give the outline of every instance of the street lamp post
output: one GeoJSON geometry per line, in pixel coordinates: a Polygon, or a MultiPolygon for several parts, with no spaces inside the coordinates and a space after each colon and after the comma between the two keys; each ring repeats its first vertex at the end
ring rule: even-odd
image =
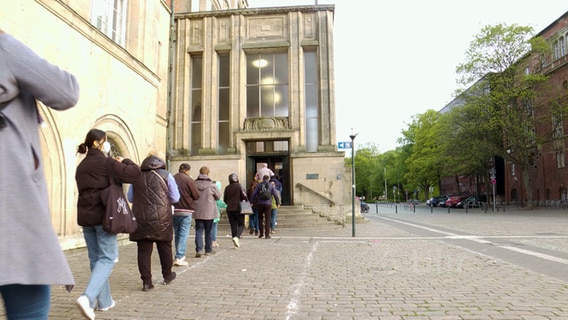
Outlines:
{"type": "Polygon", "coordinates": [[[388,195],[387,182],[386,171],[387,171],[385,166],[384,168],[384,172],[385,188],[385,201],[388,202],[388,195]]]}
{"type": "Polygon", "coordinates": [[[353,134],[349,136],[351,138],[352,160],[352,213],[352,237],[355,237],[355,196],[356,192],[355,177],[355,167],[354,163],[355,147],[354,140],[358,133],[357,134],[353,134]]]}

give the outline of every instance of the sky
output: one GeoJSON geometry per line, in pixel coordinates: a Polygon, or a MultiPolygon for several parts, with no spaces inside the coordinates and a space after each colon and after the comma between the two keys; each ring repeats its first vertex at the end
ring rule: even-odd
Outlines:
{"type": "Polygon", "coordinates": [[[474,1],[456,0],[297,0],[248,0],[249,7],[285,6],[323,4],[335,4],[334,33],[336,120],[336,137],[338,142],[350,141],[349,135],[356,132],[355,147],[360,148],[372,144],[382,153],[396,148],[402,131],[412,122],[412,116],[421,114],[430,109],[438,111],[454,99],[454,92],[459,88],[456,80],[460,77],[455,71],[458,65],[465,62],[465,53],[474,37],[484,26],[502,23],[533,27],[537,34],[568,11],[568,0],[543,0],[538,2],[525,0],[478,0],[474,1]]]}

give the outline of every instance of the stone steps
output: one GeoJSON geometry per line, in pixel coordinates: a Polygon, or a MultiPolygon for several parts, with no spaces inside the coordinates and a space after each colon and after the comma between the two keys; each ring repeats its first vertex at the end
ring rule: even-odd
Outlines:
{"type": "MultiPolygon", "coordinates": [[[[300,229],[304,230],[315,229],[341,229],[342,226],[325,218],[311,212],[311,210],[307,210],[300,206],[282,206],[278,209],[277,220],[277,225],[276,229],[300,229]]],[[[221,229],[230,229],[228,219],[224,213],[219,221],[218,228],[221,229]]]]}

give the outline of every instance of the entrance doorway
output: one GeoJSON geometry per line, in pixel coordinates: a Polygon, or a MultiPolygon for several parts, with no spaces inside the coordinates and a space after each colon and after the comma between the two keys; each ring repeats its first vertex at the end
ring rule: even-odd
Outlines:
{"type": "Polygon", "coordinates": [[[291,191],[289,156],[286,148],[277,149],[269,146],[282,145],[281,141],[249,141],[247,144],[246,183],[247,188],[250,186],[258,169],[265,163],[267,164],[268,168],[272,170],[282,185],[281,200],[281,204],[286,205],[291,205],[291,191]],[[266,146],[262,148],[257,147],[260,145],[266,146]]]}
{"type": "Polygon", "coordinates": [[[268,166],[274,173],[282,185],[281,202],[284,205],[290,205],[290,183],[288,165],[289,160],[289,156],[250,156],[247,160],[247,181],[248,185],[250,185],[258,169],[261,168],[265,162],[268,166]]]}

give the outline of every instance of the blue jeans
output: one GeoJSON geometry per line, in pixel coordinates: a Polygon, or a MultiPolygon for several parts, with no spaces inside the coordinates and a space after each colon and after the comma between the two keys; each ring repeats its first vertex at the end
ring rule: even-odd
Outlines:
{"type": "Polygon", "coordinates": [[[212,239],[211,235],[213,227],[213,220],[205,220],[195,219],[195,238],[196,252],[201,252],[204,248],[206,253],[210,253],[212,250],[212,239]],[[203,238],[205,233],[205,248],[203,243],[203,238]]]}
{"type": "Polygon", "coordinates": [[[253,214],[249,215],[249,228],[252,230],[257,231],[259,230],[258,223],[258,211],[257,209],[253,207],[253,214]]]}
{"type": "Polygon", "coordinates": [[[187,246],[187,241],[190,231],[192,216],[173,216],[174,239],[175,251],[175,259],[181,259],[185,257],[186,250],[187,246]]]}
{"type": "Polygon", "coordinates": [[[275,230],[276,221],[277,213],[277,208],[272,208],[271,215],[271,223],[270,221],[271,230],[275,230]]]}
{"type": "Polygon", "coordinates": [[[50,309],[50,301],[51,285],[29,285],[13,284],[0,286],[0,295],[3,298],[7,319],[28,320],[47,320],[50,309]]]}
{"type": "Polygon", "coordinates": [[[83,227],[83,234],[86,242],[90,264],[91,275],[86,288],[83,294],[88,297],[91,307],[107,308],[111,305],[113,301],[110,290],[109,277],[112,272],[114,266],[118,261],[118,248],[117,235],[108,233],[102,229],[102,225],[83,227]]]}

